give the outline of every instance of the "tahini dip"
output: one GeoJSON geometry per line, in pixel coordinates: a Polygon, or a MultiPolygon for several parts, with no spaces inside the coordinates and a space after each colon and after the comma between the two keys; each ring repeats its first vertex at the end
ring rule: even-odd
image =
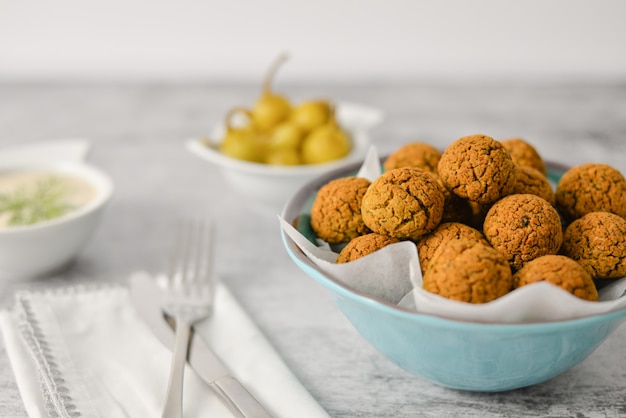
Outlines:
{"type": "MultiPolygon", "coordinates": [[[[54,202],[70,208],[60,216],[77,209],[84,205],[96,197],[97,193],[96,188],[87,181],[79,177],[73,175],[50,170],[39,170],[17,171],[12,171],[0,172],[0,230],[12,226],[8,224],[12,215],[11,211],[4,210],[3,199],[14,197],[18,194],[32,196],[37,188],[42,184],[53,185],[58,197],[54,202]]],[[[27,203],[33,200],[26,199],[27,203]]],[[[39,221],[49,220],[43,219],[39,221]]]]}

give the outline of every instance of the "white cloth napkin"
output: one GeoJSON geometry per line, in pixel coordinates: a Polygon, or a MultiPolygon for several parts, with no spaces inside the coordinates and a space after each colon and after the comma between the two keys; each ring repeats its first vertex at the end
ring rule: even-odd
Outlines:
{"type": "MultiPolygon", "coordinates": [[[[76,287],[40,292],[21,292],[17,294],[15,308],[11,311],[0,312],[0,327],[5,338],[6,348],[29,417],[159,417],[167,385],[171,356],[171,352],[160,343],[132,307],[129,290],[121,285],[97,288],[76,287]]],[[[232,371],[275,417],[328,417],[326,413],[299,382],[231,294],[225,285],[217,284],[215,306],[211,320],[199,324],[197,330],[232,371]]],[[[184,407],[185,417],[231,417],[231,413],[205,383],[188,366],[185,372],[184,407]]]]}

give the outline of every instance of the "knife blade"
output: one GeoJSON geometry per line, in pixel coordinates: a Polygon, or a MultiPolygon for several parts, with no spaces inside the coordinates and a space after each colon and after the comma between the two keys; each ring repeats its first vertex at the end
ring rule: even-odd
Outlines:
{"type": "MultiPolygon", "coordinates": [[[[200,336],[194,334],[191,338],[187,361],[198,375],[204,380],[229,407],[235,416],[245,418],[271,418],[271,416],[254,396],[234,377],[226,366],[200,336]]],[[[158,339],[169,349],[173,349],[175,341],[175,332],[166,320],[161,307],[162,291],[158,286],[154,279],[146,275],[134,275],[130,281],[130,294],[133,305],[139,315],[148,325],[158,339]]]]}

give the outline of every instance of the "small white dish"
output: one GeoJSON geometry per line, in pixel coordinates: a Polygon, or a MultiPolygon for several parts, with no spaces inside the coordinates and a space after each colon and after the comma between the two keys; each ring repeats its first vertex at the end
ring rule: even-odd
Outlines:
{"type": "MultiPolygon", "coordinates": [[[[279,213],[289,197],[302,185],[324,173],[350,163],[363,159],[371,143],[370,131],[383,120],[383,116],[380,110],[361,105],[346,103],[338,103],[336,111],[337,119],[340,125],[350,134],[353,144],[351,152],[344,158],[323,164],[292,166],[277,166],[240,160],[230,157],[219,152],[217,142],[208,147],[202,138],[194,138],[187,141],[186,146],[191,153],[219,167],[223,175],[234,189],[241,194],[249,198],[253,204],[258,204],[279,213]]],[[[224,126],[218,126],[210,134],[211,139],[222,138],[224,131],[224,126]]]]}
{"type": "MultiPolygon", "coordinates": [[[[104,208],[113,195],[114,186],[109,176],[95,166],[82,161],[88,149],[84,141],[76,141],[74,147],[68,147],[67,141],[62,144],[65,150],[72,151],[65,154],[53,154],[53,158],[46,161],[36,147],[32,147],[33,153],[24,152],[27,148],[16,150],[13,158],[3,158],[0,162],[0,176],[4,174],[35,171],[74,177],[85,181],[93,188],[94,194],[87,202],[58,217],[28,225],[12,226],[0,229],[0,279],[16,279],[36,277],[59,270],[73,260],[92,235],[101,217],[104,208]]],[[[41,149],[51,150],[52,143],[46,143],[41,149]]],[[[10,154],[12,150],[7,150],[5,156],[10,154]]]]}

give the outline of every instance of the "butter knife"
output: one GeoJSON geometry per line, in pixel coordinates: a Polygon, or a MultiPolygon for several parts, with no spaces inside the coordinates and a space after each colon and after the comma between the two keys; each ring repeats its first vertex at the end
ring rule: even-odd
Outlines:
{"type": "MultiPolygon", "coordinates": [[[[195,371],[220,397],[237,417],[244,418],[271,418],[271,416],[254,396],[232,375],[228,369],[201,337],[194,335],[191,340],[187,361],[195,371]]],[[[165,319],[161,306],[161,291],[153,278],[143,275],[136,275],[131,278],[130,285],[130,294],[133,305],[140,316],[149,326],[157,338],[169,349],[174,348],[175,338],[174,331],[165,319]]]]}

